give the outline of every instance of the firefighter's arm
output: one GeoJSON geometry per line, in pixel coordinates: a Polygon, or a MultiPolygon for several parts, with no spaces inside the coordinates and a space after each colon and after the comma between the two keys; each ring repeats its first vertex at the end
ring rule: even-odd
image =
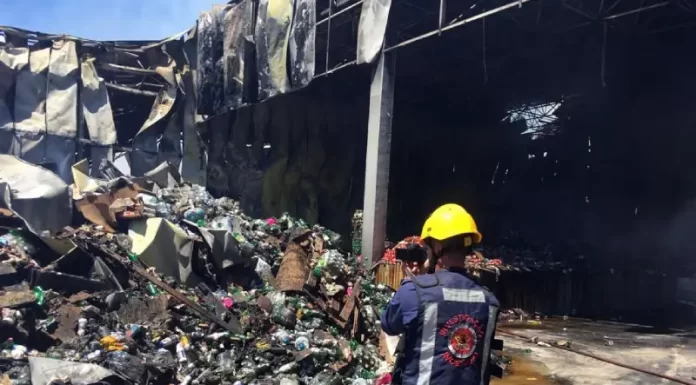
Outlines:
{"type": "Polygon", "coordinates": [[[404,281],[389,303],[386,307],[381,316],[381,326],[384,332],[389,335],[398,335],[404,333],[406,326],[412,322],[418,315],[418,301],[415,287],[413,283],[409,281],[404,281]]]}

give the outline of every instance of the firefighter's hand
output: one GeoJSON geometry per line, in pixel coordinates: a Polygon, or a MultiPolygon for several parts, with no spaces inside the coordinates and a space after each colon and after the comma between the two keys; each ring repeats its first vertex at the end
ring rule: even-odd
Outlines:
{"type": "Polygon", "coordinates": [[[407,277],[409,275],[408,272],[409,272],[414,275],[416,275],[425,274],[428,270],[423,268],[424,264],[414,261],[402,261],[401,266],[404,271],[404,273],[407,277]]]}

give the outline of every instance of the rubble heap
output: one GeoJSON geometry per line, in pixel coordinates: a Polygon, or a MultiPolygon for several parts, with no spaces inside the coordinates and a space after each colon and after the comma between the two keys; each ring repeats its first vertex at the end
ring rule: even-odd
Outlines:
{"type": "Polygon", "coordinates": [[[379,315],[393,291],[375,283],[356,255],[340,250],[341,236],[321,226],[311,226],[286,214],[278,218],[254,219],[243,214],[234,200],[227,198],[214,199],[202,186],[182,184],[166,166],[148,178],[132,178],[117,174],[108,164],[101,168],[103,180],[79,174],[72,188],[73,203],[88,222],[50,235],[31,232],[18,217],[0,217],[0,307],[3,316],[0,325],[0,367],[4,384],[110,383],[141,384],[350,384],[360,385],[389,383],[390,368],[379,351],[379,315]]]}

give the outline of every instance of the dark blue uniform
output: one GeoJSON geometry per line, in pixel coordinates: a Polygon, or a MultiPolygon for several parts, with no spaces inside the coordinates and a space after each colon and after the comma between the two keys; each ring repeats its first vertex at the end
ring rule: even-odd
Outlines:
{"type": "Polygon", "coordinates": [[[488,362],[499,309],[499,303],[494,295],[466,276],[463,270],[450,269],[415,277],[415,281],[405,280],[383,313],[381,319],[382,328],[388,335],[396,335],[404,333],[405,345],[399,364],[402,371],[402,385],[484,385],[488,383],[488,362]]]}

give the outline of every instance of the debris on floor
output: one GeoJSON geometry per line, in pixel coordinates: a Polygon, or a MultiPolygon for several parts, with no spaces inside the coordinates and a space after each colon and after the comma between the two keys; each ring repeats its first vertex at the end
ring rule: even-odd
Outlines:
{"type": "Polygon", "coordinates": [[[196,384],[289,384],[389,383],[391,368],[379,347],[379,314],[393,293],[389,287],[377,283],[355,254],[342,251],[340,236],[328,229],[285,215],[278,218],[254,219],[241,212],[238,203],[228,198],[215,199],[201,186],[179,184],[175,178],[131,178],[120,175],[115,179],[90,177],[79,163],[73,170],[79,183],[72,186],[72,202],[87,222],[52,233],[35,234],[20,216],[0,218],[0,307],[3,313],[0,328],[0,371],[12,385],[57,383],[196,384]]]}

